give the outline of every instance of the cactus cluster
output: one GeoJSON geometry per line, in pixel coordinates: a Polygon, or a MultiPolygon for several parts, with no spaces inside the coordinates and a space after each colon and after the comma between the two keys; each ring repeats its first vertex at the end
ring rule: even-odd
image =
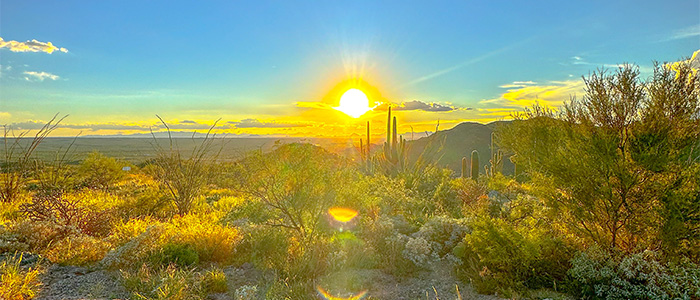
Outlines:
{"type": "Polygon", "coordinates": [[[384,145],[384,156],[386,161],[391,165],[392,169],[398,170],[403,168],[405,163],[406,151],[406,143],[402,136],[397,134],[397,121],[395,115],[392,120],[391,111],[391,107],[388,108],[387,129],[387,139],[384,145]]]}

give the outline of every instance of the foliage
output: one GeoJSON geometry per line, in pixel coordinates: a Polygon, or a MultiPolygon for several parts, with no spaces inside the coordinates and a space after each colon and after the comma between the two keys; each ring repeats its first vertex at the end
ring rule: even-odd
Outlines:
{"type": "Polygon", "coordinates": [[[146,216],[164,219],[174,214],[170,197],[165,192],[160,189],[159,184],[154,178],[146,174],[128,174],[126,179],[117,184],[118,190],[114,193],[119,196],[121,200],[117,207],[117,210],[123,219],[136,218],[146,216]]]}
{"type": "Polygon", "coordinates": [[[33,195],[32,201],[21,206],[21,211],[33,221],[46,222],[51,222],[64,227],[73,227],[85,234],[95,236],[105,236],[109,234],[111,227],[111,223],[114,217],[114,211],[111,205],[115,204],[111,196],[97,192],[89,191],[74,193],[65,193],[60,190],[53,190],[37,192],[33,195]]]}
{"type": "Polygon", "coordinates": [[[686,261],[680,264],[665,263],[661,260],[658,252],[648,250],[626,255],[619,252],[611,252],[596,246],[579,253],[571,260],[572,266],[568,273],[570,277],[570,288],[577,296],[587,299],[697,299],[700,295],[700,266],[686,261]]]}
{"type": "Polygon", "coordinates": [[[523,165],[531,177],[540,174],[552,178],[553,188],[559,193],[548,199],[548,206],[557,210],[571,232],[590,241],[630,251],[655,245],[659,239],[659,226],[669,215],[662,210],[653,210],[648,207],[662,207],[663,199],[670,201],[677,198],[669,197],[683,169],[693,165],[700,155],[697,143],[700,130],[700,107],[698,97],[700,86],[697,74],[690,71],[690,65],[681,66],[681,71],[671,71],[658,64],[649,82],[641,82],[638,69],[628,66],[621,67],[615,72],[598,71],[584,79],[586,93],[581,99],[573,98],[558,115],[548,109],[538,106],[517,116],[511,126],[501,127],[498,134],[502,146],[517,155],[519,165],[523,165]]]}
{"type": "Polygon", "coordinates": [[[174,264],[178,266],[191,266],[199,262],[199,257],[198,253],[194,250],[192,246],[186,244],[168,243],[163,246],[161,250],[153,255],[151,259],[158,265],[165,265],[174,264]]]}
{"type": "Polygon", "coordinates": [[[313,240],[319,233],[322,217],[333,204],[336,189],[341,187],[336,183],[342,182],[343,174],[340,170],[341,162],[336,156],[327,152],[321,148],[307,144],[287,144],[279,147],[270,153],[264,155],[259,152],[251,152],[247,158],[242,161],[240,167],[247,171],[243,179],[242,188],[247,194],[262,202],[271,214],[269,219],[262,223],[269,226],[286,228],[294,231],[303,244],[313,240]]]}
{"type": "Polygon", "coordinates": [[[4,258],[0,264],[0,299],[15,300],[31,299],[34,298],[41,288],[40,273],[39,269],[30,267],[25,269],[21,264],[22,260],[22,255],[15,255],[4,258]]]}
{"type": "Polygon", "coordinates": [[[453,249],[454,254],[464,262],[458,268],[460,274],[471,280],[477,290],[482,293],[498,293],[506,296],[527,293],[527,289],[548,288],[555,288],[564,281],[572,254],[572,250],[549,220],[543,203],[538,199],[527,195],[516,187],[510,185],[519,185],[512,180],[508,181],[508,185],[501,181],[502,175],[498,175],[489,180],[489,185],[505,187],[491,193],[493,197],[482,197],[470,206],[470,213],[468,214],[470,233],[466,234],[462,242],[453,249]],[[512,197],[512,200],[502,200],[507,197],[512,197]]]}
{"type": "Polygon", "coordinates": [[[235,250],[241,240],[241,236],[236,228],[226,226],[218,224],[217,219],[212,215],[189,214],[181,217],[176,216],[169,222],[149,221],[149,219],[141,221],[131,221],[118,227],[116,231],[118,235],[112,239],[117,245],[123,243],[107,254],[101,263],[112,268],[123,268],[135,265],[139,265],[145,262],[166,263],[171,260],[164,259],[172,256],[163,256],[164,247],[169,244],[169,252],[174,255],[180,247],[191,249],[196,253],[200,262],[228,263],[234,259],[235,250]],[[164,257],[163,260],[148,260],[156,257],[164,257]]]}
{"type": "Polygon", "coordinates": [[[82,178],[83,185],[93,188],[108,190],[126,176],[125,172],[122,169],[123,166],[127,166],[127,163],[119,161],[114,158],[106,156],[98,152],[92,152],[82,161],[79,167],[79,172],[82,178]]]}

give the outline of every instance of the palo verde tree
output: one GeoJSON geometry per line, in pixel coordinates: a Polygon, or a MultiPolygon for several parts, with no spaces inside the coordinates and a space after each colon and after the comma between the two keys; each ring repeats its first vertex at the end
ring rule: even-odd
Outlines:
{"type": "Polygon", "coordinates": [[[259,201],[268,209],[260,214],[267,216],[261,223],[270,226],[290,229],[302,242],[312,242],[319,233],[319,225],[322,221],[326,211],[335,201],[337,189],[343,187],[343,182],[341,170],[344,163],[335,155],[330,153],[319,147],[308,144],[295,144],[280,145],[274,151],[267,153],[256,151],[248,153],[247,157],[239,162],[241,185],[242,191],[251,196],[255,201],[259,201]]]}
{"type": "Polygon", "coordinates": [[[514,153],[531,177],[547,179],[554,191],[548,195],[548,205],[559,212],[558,218],[567,224],[570,231],[579,237],[607,246],[630,251],[640,247],[657,247],[662,227],[672,219],[684,224],[670,226],[691,236],[698,236],[698,206],[683,213],[670,213],[668,207],[676,207],[680,202],[690,206],[698,193],[697,180],[698,172],[687,171],[697,169],[700,153],[698,142],[700,129],[698,96],[700,91],[697,73],[686,63],[680,63],[673,70],[667,65],[657,64],[652,78],[646,82],[642,81],[637,68],[627,65],[613,72],[600,70],[585,78],[585,93],[582,98],[572,98],[559,113],[537,105],[516,116],[512,124],[498,129],[501,145],[514,153]],[[680,187],[686,192],[677,196],[680,187]]]}

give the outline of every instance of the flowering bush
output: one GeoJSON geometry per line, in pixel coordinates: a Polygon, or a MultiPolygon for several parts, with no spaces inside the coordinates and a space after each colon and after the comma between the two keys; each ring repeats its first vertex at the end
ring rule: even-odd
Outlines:
{"type": "Polygon", "coordinates": [[[694,263],[686,262],[679,264],[666,264],[660,258],[657,252],[647,250],[642,252],[626,255],[609,252],[594,246],[583,252],[578,253],[571,261],[572,267],[569,271],[571,292],[583,298],[598,299],[697,299],[700,295],[700,267],[694,263]]]}

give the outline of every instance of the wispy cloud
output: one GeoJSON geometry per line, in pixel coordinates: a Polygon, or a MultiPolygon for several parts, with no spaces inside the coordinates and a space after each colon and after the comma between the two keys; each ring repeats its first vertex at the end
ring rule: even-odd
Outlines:
{"type": "Polygon", "coordinates": [[[661,42],[683,39],[687,38],[700,36],[700,24],[696,24],[691,26],[674,31],[671,35],[665,38],[661,39],[661,42]]]}
{"type": "Polygon", "coordinates": [[[23,77],[29,81],[43,81],[46,79],[53,80],[57,80],[61,78],[57,75],[52,74],[47,72],[42,72],[26,71],[22,73],[28,76],[23,77]]]}
{"type": "Polygon", "coordinates": [[[9,119],[11,116],[12,115],[8,112],[6,112],[0,111],[0,124],[2,124],[2,120],[5,119],[9,119]]]}
{"type": "Polygon", "coordinates": [[[266,122],[262,122],[256,119],[244,119],[240,121],[231,121],[227,122],[237,128],[280,128],[299,127],[303,127],[310,126],[307,124],[296,124],[288,123],[266,122]]]}
{"type": "Polygon", "coordinates": [[[509,84],[500,85],[499,87],[502,88],[522,88],[527,86],[536,85],[537,83],[538,82],[530,81],[515,81],[509,84]]]}
{"type": "Polygon", "coordinates": [[[6,48],[13,52],[42,52],[51,54],[56,51],[67,53],[69,51],[65,48],[60,48],[55,46],[50,42],[41,42],[34,39],[30,41],[23,42],[15,41],[6,41],[0,37],[0,48],[6,48]]]}
{"type": "Polygon", "coordinates": [[[513,107],[518,108],[529,107],[537,103],[550,107],[559,107],[572,96],[576,95],[580,95],[584,93],[584,82],[581,80],[568,80],[566,81],[550,81],[545,84],[539,85],[528,85],[510,88],[498,98],[486,100],[483,100],[479,103],[487,105],[495,105],[501,107],[513,107]]]}

